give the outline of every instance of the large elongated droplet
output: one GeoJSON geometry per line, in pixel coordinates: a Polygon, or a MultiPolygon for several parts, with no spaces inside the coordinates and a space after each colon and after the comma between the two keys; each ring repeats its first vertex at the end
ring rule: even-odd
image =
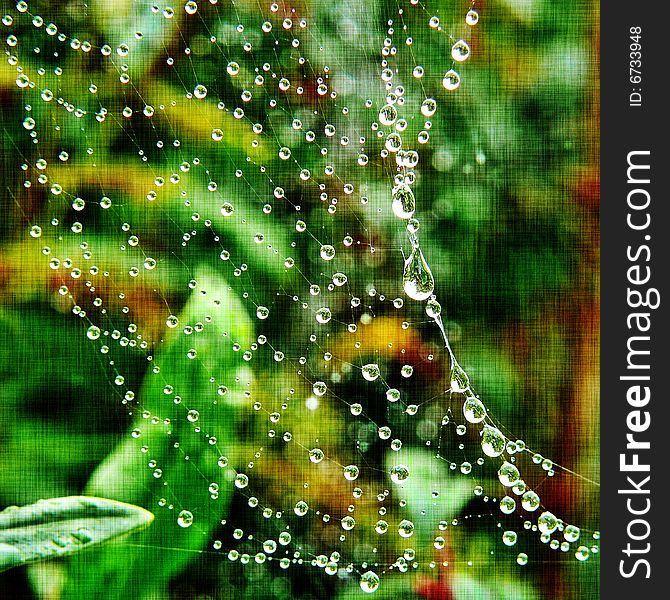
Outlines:
{"type": "Polygon", "coordinates": [[[427,299],[433,294],[434,288],[434,278],[430,269],[419,247],[418,246],[413,248],[410,256],[406,259],[403,274],[403,285],[405,293],[411,298],[418,301],[422,301],[427,299]]]}
{"type": "Polygon", "coordinates": [[[469,389],[470,385],[468,375],[458,363],[454,358],[450,375],[452,392],[462,393],[469,389]]]}
{"type": "Polygon", "coordinates": [[[406,185],[402,184],[401,185],[394,187],[392,191],[392,210],[397,217],[403,219],[410,219],[414,214],[416,207],[415,197],[410,187],[406,185]]]}

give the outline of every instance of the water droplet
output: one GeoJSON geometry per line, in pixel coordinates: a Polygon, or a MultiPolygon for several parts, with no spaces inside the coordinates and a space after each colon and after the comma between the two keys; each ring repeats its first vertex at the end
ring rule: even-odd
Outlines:
{"type": "Polygon", "coordinates": [[[467,421],[474,424],[482,422],[487,417],[487,411],[480,399],[475,396],[468,396],[464,402],[463,407],[463,412],[467,421]]]}
{"type": "Polygon", "coordinates": [[[469,389],[470,386],[468,377],[466,373],[454,358],[450,374],[451,385],[451,390],[456,393],[462,393],[469,389]]]}
{"type": "Polygon", "coordinates": [[[395,388],[389,388],[386,392],[386,397],[389,402],[397,402],[400,398],[401,396],[400,391],[395,388]]]}
{"type": "Polygon", "coordinates": [[[397,110],[394,106],[390,104],[386,104],[380,109],[379,116],[379,120],[382,125],[387,126],[392,125],[396,120],[398,115],[397,110]]]}
{"type": "Polygon", "coordinates": [[[393,188],[392,193],[392,210],[397,217],[403,219],[410,219],[413,215],[416,209],[416,203],[414,194],[409,186],[403,184],[393,188]]]}
{"type": "Polygon", "coordinates": [[[435,319],[440,316],[441,312],[441,306],[439,302],[434,298],[430,298],[427,303],[425,309],[427,315],[431,318],[435,319]]]}
{"type": "Polygon", "coordinates": [[[335,249],[332,245],[326,244],[327,245],[322,245],[320,251],[320,255],[323,260],[329,261],[334,258],[336,253],[335,249]]]}
{"type": "Polygon", "coordinates": [[[453,69],[451,69],[445,73],[442,83],[444,88],[448,91],[454,91],[460,86],[461,80],[460,75],[453,69]]]}
{"type": "Polygon", "coordinates": [[[379,588],[380,582],[379,576],[375,572],[371,571],[367,571],[361,576],[360,581],[360,587],[364,593],[373,593],[379,588]]]}
{"type": "Polygon", "coordinates": [[[468,59],[470,53],[470,49],[468,45],[465,41],[461,39],[456,42],[452,47],[451,51],[451,55],[454,61],[458,62],[462,62],[468,59]]]}
{"type": "Polygon", "coordinates": [[[294,513],[298,516],[303,516],[307,513],[309,508],[307,503],[305,501],[301,500],[295,504],[294,511],[294,513]]]}
{"type": "Polygon", "coordinates": [[[474,10],[472,9],[467,12],[465,22],[466,20],[466,24],[470,26],[474,26],[478,23],[479,19],[479,14],[474,10]]]}
{"type": "Polygon", "coordinates": [[[558,521],[556,517],[550,511],[544,511],[538,519],[538,526],[539,530],[543,533],[551,534],[557,529],[558,525],[558,521]]]}
{"type": "Polygon", "coordinates": [[[189,527],[193,524],[194,516],[190,511],[186,510],[182,510],[178,516],[177,522],[181,527],[185,528],[189,527]]]}
{"type": "Polygon", "coordinates": [[[362,367],[362,374],[364,379],[368,381],[375,381],[380,375],[380,370],[379,366],[375,363],[370,363],[362,367]]]}
{"type": "Polygon", "coordinates": [[[508,496],[504,496],[500,502],[500,510],[505,514],[510,514],[515,511],[516,506],[516,502],[513,497],[508,496]]]}
{"type": "Polygon", "coordinates": [[[358,478],[360,472],[358,467],[355,465],[349,465],[345,467],[343,472],[346,480],[353,481],[358,478]]]}
{"type": "Polygon", "coordinates": [[[315,448],[309,451],[309,455],[310,461],[316,464],[320,463],[325,457],[325,455],[323,451],[319,448],[315,448]]]}
{"type": "Polygon", "coordinates": [[[76,531],[72,533],[73,539],[78,542],[84,544],[92,542],[94,538],[91,532],[85,528],[81,528],[76,531]]]}
{"type": "Polygon", "coordinates": [[[334,274],[333,273],[332,279],[333,283],[338,287],[340,287],[346,284],[348,280],[347,276],[343,273],[338,272],[334,274]]]}
{"type": "Polygon", "coordinates": [[[279,535],[278,537],[278,541],[280,545],[284,546],[288,545],[291,541],[292,537],[290,533],[286,531],[282,531],[279,535]]]}
{"type": "Polygon", "coordinates": [[[387,521],[382,519],[382,520],[377,521],[376,525],[375,526],[375,530],[378,534],[382,535],[386,533],[388,530],[389,525],[387,521]]]}
{"type": "Polygon", "coordinates": [[[426,98],[423,102],[421,106],[421,111],[422,115],[426,117],[430,117],[434,115],[437,109],[437,103],[435,99],[431,98],[426,98]]]}
{"type": "Polygon", "coordinates": [[[523,494],[522,499],[522,506],[527,512],[532,512],[538,509],[540,505],[540,498],[536,492],[529,490],[523,494]]]}
{"type": "Polygon", "coordinates": [[[16,81],[16,85],[20,88],[26,88],[30,84],[30,80],[28,76],[24,74],[21,74],[17,77],[16,81]]]}
{"type": "Polygon", "coordinates": [[[92,340],[97,340],[100,336],[101,332],[100,328],[94,325],[93,325],[88,328],[87,333],[87,337],[92,340]]]}
{"type": "Polygon", "coordinates": [[[501,466],[498,472],[498,477],[502,485],[508,487],[512,487],[519,481],[520,477],[519,471],[516,466],[509,462],[505,461],[501,466]]]}
{"type": "Polygon", "coordinates": [[[515,495],[520,495],[524,494],[527,490],[527,486],[523,480],[519,480],[512,488],[515,495]]]}
{"type": "Polygon", "coordinates": [[[528,555],[524,553],[519,553],[516,560],[517,564],[524,566],[528,563],[528,555]]]}
{"type": "Polygon", "coordinates": [[[422,301],[428,298],[433,294],[434,288],[434,279],[431,271],[419,247],[414,247],[410,255],[405,262],[403,274],[403,288],[408,297],[418,301],[422,301]]]}
{"type": "Polygon", "coordinates": [[[387,137],[385,142],[385,146],[388,151],[393,153],[397,152],[401,149],[402,145],[402,138],[398,133],[394,132],[395,133],[390,133],[387,137]]]}
{"type": "Polygon", "coordinates": [[[564,530],[563,535],[565,540],[571,543],[576,542],[580,537],[580,529],[573,525],[567,525],[564,530]]]}
{"type": "Polygon", "coordinates": [[[197,99],[203,99],[206,97],[207,93],[207,89],[204,85],[200,84],[195,86],[193,94],[197,99]]]}
{"type": "Polygon", "coordinates": [[[400,536],[404,538],[408,538],[412,536],[414,532],[415,527],[413,522],[407,519],[403,519],[399,524],[398,528],[398,532],[400,536]]]}
{"type": "Polygon", "coordinates": [[[507,546],[512,546],[516,544],[517,540],[517,532],[510,530],[508,530],[503,533],[502,539],[503,543],[507,546]]]}
{"type": "Polygon", "coordinates": [[[378,435],[380,439],[385,440],[389,439],[391,435],[391,431],[390,427],[386,426],[382,426],[378,428],[378,435]]]}
{"type": "Polygon", "coordinates": [[[317,396],[322,396],[326,393],[327,389],[327,386],[325,382],[321,381],[318,381],[313,384],[313,393],[317,396]]]}
{"type": "Polygon", "coordinates": [[[409,476],[409,470],[407,466],[402,464],[399,464],[392,467],[390,474],[391,480],[396,484],[401,484],[407,480],[409,476]]]}
{"type": "Polygon", "coordinates": [[[506,440],[503,434],[496,428],[489,425],[485,425],[482,431],[482,437],[481,444],[484,454],[490,457],[496,457],[501,455],[505,449],[506,444],[506,440]]]}
{"type": "Polygon", "coordinates": [[[315,315],[316,321],[322,324],[328,323],[331,320],[332,316],[330,309],[326,307],[322,307],[316,311],[315,315]]]}
{"type": "Polygon", "coordinates": [[[30,236],[34,238],[38,238],[42,235],[42,231],[41,227],[37,225],[33,225],[30,230],[30,236]]]}

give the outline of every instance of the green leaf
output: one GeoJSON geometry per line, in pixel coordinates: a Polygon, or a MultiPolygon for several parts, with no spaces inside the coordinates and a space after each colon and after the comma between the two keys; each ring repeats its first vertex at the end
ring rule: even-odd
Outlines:
{"type": "Polygon", "coordinates": [[[26,564],[71,554],[100,543],[105,542],[146,526],[153,521],[153,514],[139,507],[107,499],[79,496],[41,500],[34,504],[21,507],[10,506],[0,513],[0,571],[26,564]]]}
{"type": "Polygon", "coordinates": [[[419,448],[409,448],[398,453],[389,451],[386,458],[387,473],[395,464],[404,464],[408,467],[410,475],[402,484],[402,492],[408,500],[407,506],[411,519],[415,526],[413,541],[417,547],[431,547],[434,537],[435,522],[443,519],[445,515],[454,515],[460,512],[472,496],[472,483],[463,477],[455,476],[446,461],[436,461],[434,452],[419,448]],[[434,497],[434,491],[439,494],[434,497]]]}
{"type": "Polygon", "coordinates": [[[233,348],[233,342],[247,349],[252,341],[252,325],[245,308],[223,279],[210,269],[196,274],[197,285],[179,317],[179,327],[165,331],[160,349],[155,355],[138,396],[137,418],[132,427],[136,434],[120,444],[94,472],[86,492],[149,507],[158,506],[154,526],[128,543],[110,544],[85,560],[73,560],[63,598],[90,598],[95,590],[104,589],[108,600],[128,598],[128,590],[133,589],[133,598],[157,598],[165,596],[170,579],[181,572],[211,538],[212,531],[226,514],[234,489],[229,470],[217,466],[219,454],[230,456],[232,465],[239,442],[236,438],[236,422],[239,404],[244,401],[250,374],[248,364],[233,348]],[[183,509],[193,514],[193,526],[185,527],[178,525],[178,516],[183,509]],[[198,410],[202,433],[187,417],[190,410],[198,410]],[[209,487],[212,482],[219,486],[218,499],[213,499],[209,487]],[[217,391],[220,384],[227,386],[227,393],[221,397],[217,391]],[[164,390],[166,383],[174,387],[174,393],[167,395],[164,390]],[[184,335],[183,330],[189,324],[193,329],[192,335],[184,335]],[[153,467],[153,463],[163,473],[156,479],[153,467]],[[197,359],[189,359],[186,354],[196,350],[197,359]],[[205,429],[211,443],[203,439],[205,429]],[[182,401],[175,404],[177,394],[182,401]]]}
{"type": "Polygon", "coordinates": [[[481,600],[536,600],[537,596],[530,583],[517,576],[501,575],[493,567],[486,572],[475,575],[465,572],[460,572],[453,575],[449,581],[455,598],[477,598],[481,600]]]}

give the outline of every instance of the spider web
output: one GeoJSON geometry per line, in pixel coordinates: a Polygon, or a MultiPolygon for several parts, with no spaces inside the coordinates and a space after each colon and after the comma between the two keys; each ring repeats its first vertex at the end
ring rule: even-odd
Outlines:
{"type": "MultiPolygon", "coordinates": [[[[16,144],[21,184],[14,193],[61,310],[76,316],[90,349],[78,370],[95,360],[106,373],[107,386],[132,424],[128,435],[95,470],[86,492],[132,502],[156,512],[156,524],[141,538],[99,552],[101,568],[89,575],[92,558],[70,565],[74,589],[113,577],[154,580],[156,586],[193,562],[193,555],[231,565],[274,565],[291,572],[308,566],[324,573],[328,591],[353,579],[364,593],[384,589],[385,579],[420,574],[481,572],[491,567],[516,579],[519,567],[591,560],[599,547],[593,481],[543,456],[541,438],[523,442],[504,418],[504,404],[479,393],[478,374],[468,356],[468,331],[450,318],[452,301],[467,303],[467,287],[488,275],[470,271],[455,292],[445,284],[452,268],[437,244],[441,217],[465,201],[474,219],[483,219],[500,166],[489,167],[478,93],[495,97],[481,58],[480,17],[473,3],[433,7],[416,1],[372,4],[262,4],[209,1],[170,8],[142,2],[80,10],[21,2],[5,16],[8,64],[15,70],[22,105],[22,138],[16,144]],[[586,508],[565,514],[551,505],[552,489],[562,479],[585,495],[586,508]],[[430,180],[446,170],[451,191],[446,197],[430,180]],[[134,568],[124,577],[113,566],[121,554],[134,568]],[[160,562],[166,550],[177,557],[160,562]]],[[[455,262],[478,249],[465,234],[461,248],[446,255],[455,262]]],[[[520,419],[530,398],[517,397],[511,419],[520,419]]],[[[533,597],[518,580],[511,597],[533,597]]],[[[510,394],[524,391],[512,376],[510,394]]]]}

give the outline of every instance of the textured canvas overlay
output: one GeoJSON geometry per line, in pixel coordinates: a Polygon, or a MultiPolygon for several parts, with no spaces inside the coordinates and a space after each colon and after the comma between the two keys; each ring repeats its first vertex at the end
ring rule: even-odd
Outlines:
{"type": "Polygon", "coordinates": [[[147,2],[142,0],[40,1],[2,2],[0,85],[2,141],[2,225],[0,241],[0,508],[44,504],[0,512],[0,596],[29,599],[291,599],[596,600],[599,596],[599,169],[598,2],[346,0],[147,2]]]}

